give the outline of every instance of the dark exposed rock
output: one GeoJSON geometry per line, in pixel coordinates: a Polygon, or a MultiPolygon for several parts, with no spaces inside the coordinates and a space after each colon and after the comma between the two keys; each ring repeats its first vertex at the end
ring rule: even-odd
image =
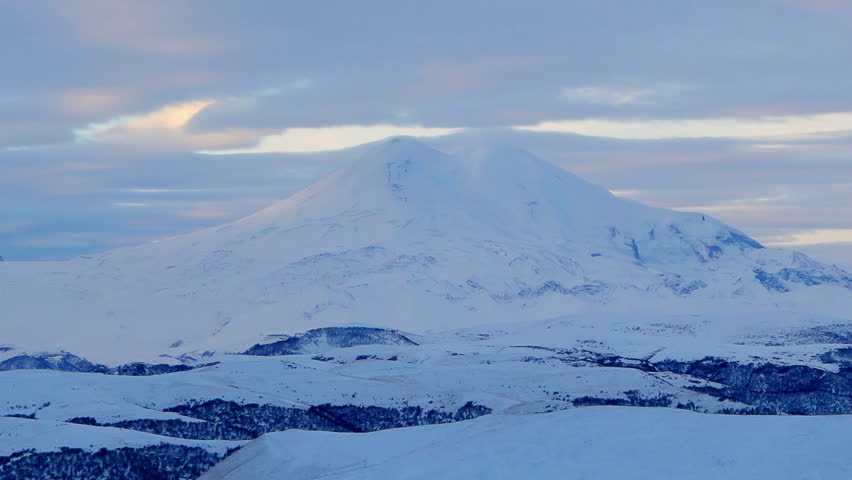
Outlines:
{"type": "Polygon", "coordinates": [[[836,268],[828,270],[821,268],[801,269],[785,268],[777,271],[776,276],[790,282],[801,283],[807,286],[813,286],[825,284],[833,284],[852,289],[852,276],[841,270],[836,268]]]}
{"type": "Polygon", "coordinates": [[[678,275],[666,277],[664,281],[666,286],[678,295],[688,295],[700,289],[706,288],[707,284],[700,280],[687,281],[678,275]]]}
{"type": "MultiPolygon", "coordinates": [[[[606,285],[600,282],[594,282],[587,284],[578,285],[570,287],[566,287],[555,281],[548,281],[538,286],[525,289],[518,292],[516,297],[525,298],[538,297],[550,293],[558,293],[564,295],[579,295],[583,294],[590,295],[595,295],[601,293],[606,290],[606,285]]],[[[507,297],[498,297],[494,299],[502,300],[507,299],[507,297]]]]}
{"type": "Polygon", "coordinates": [[[803,283],[808,286],[812,286],[819,285],[823,283],[830,282],[834,280],[833,278],[821,272],[809,272],[788,268],[780,269],[777,275],[781,278],[788,281],[803,283]]]}
{"type": "Polygon", "coordinates": [[[785,282],[800,283],[806,286],[814,286],[828,284],[835,285],[852,290],[852,275],[836,266],[825,266],[796,251],[793,255],[793,266],[781,269],[773,274],[760,269],[754,269],[755,277],[768,291],[788,292],[789,288],[785,282]]]}
{"type": "Polygon", "coordinates": [[[729,230],[727,237],[717,237],[717,240],[721,241],[725,244],[735,246],[742,250],[751,249],[763,249],[764,246],[758,242],[744,234],[735,230],[729,230]]]}
{"type": "Polygon", "coordinates": [[[789,292],[789,289],[780,278],[761,269],[754,269],[755,278],[768,290],[783,293],[789,292]]]}
{"type": "Polygon", "coordinates": [[[246,355],[270,356],[277,355],[294,355],[308,353],[315,353],[318,348],[344,348],[365,345],[418,345],[397,331],[388,329],[365,327],[326,327],[310,330],[302,334],[269,344],[257,344],[245,351],[246,355]]]}
{"type": "Polygon", "coordinates": [[[631,248],[634,259],[638,260],[642,260],[640,255],[638,246],[635,239],[631,239],[631,242],[626,245],[631,248]]]}

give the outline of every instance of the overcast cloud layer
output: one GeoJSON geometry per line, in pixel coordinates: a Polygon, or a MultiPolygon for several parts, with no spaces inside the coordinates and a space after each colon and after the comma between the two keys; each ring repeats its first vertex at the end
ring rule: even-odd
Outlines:
{"type": "Polygon", "coordinates": [[[793,245],[827,261],[852,264],[852,94],[852,3],[842,0],[755,0],[747,2],[509,1],[356,2],[47,0],[9,3],[0,17],[3,73],[0,90],[0,254],[9,259],[59,259],[212,225],[244,215],[313,181],[343,163],[347,153],[305,153],[344,147],[396,133],[456,135],[429,140],[444,148],[470,136],[507,139],[624,196],[660,206],[703,210],[768,242],[793,245]]]}

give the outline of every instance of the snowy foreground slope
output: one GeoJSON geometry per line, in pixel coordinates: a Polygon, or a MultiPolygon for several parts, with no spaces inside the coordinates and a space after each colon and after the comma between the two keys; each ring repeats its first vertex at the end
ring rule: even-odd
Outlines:
{"type": "Polygon", "coordinates": [[[765,248],[744,234],[707,216],[656,209],[623,200],[519,150],[485,148],[450,156],[403,137],[375,145],[349,167],[256,214],[221,227],[69,262],[0,264],[0,479],[156,479],[370,478],[703,478],[849,479],[852,466],[847,454],[852,408],[852,275],[793,252],[765,248]]]}
{"type": "MultiPolygon", "coordinates": [[[[683,315],[598,313],[425,335],[353,327],[325,329],[266,345],[258,354],[213,356],[211,364],[181,372],[140,376],[23,369],[1,372],[0,416],[0,458],[0,478],[68,479],[68,471],[83,472],[75,478],[146,479],[154,472],[166,479],[192,478],[219,463],[226,454],[250,442],[209,475],[213,478],[345,478],[404,478],[388,472],[432,472],[432,478],[458,478],[458,471],[493,473],[505,468],[489,460],[495,447],[510,464],[505,472],[538,474],[571,463],[581,473],[599,467],[601,474],[567,478],[622,478],[606,468],[635,467],[640,472],[676,472],[696,466],[737,479],[771,472],[782,460],[790,473],[766,478],[847,478],[852,462],[835,451],[845,441],[852,405],[852,324],[839,319],[798,314],[749,315],[737,314],[683,315]],[[598,465],[609,456],[626,456],[619,465],[598,465]],[[427,452],[442,456],[442,462],[419,463],[427,452]],[[399,428],[391,437],[367,433],[399,428]],[[818,476],[797,475],[813,467],[818,476]]],[[[688,478],[712,478],[695,469],[688,478]]]]}
{"type": "Polygon", "coordinates": [[[109,366],[134,361],[200,358],[204,353],[242,351],[251,345],[317,327],[344,324],[374,325],[415,332],[436,331],[509,321],[544,319],[579,311],[646,311],[690,313],[716,311],[796,311],[847,316],[852,306],[852,278],[848,273],[790,251],[764,248],[741,232],[705,215],[652,208],[619,198],[525,152],[508,148],[481,148],[450,156],[407,138],[398,138],[375,145],[353,164],[297,194],[244,219],[212,229],[68,262],[0,263],[0,302],[4,309],[6,357],[25,353],[66,351],[109,366]]]}
{"type": "Polygon", "coordinates": [[[287,479],[291,480],[334,479],[361,480],[384,479],[506,479],[531,478],[644,480],[649,479],[709,480],[726,479],[852,479],[852,464],[848,460],[848,442],[852,441],[852,417],[733,417],[654,408],[591,407],[564,412],[523,416],[496,415],[448,425],[416,427],[361,434],[293,431],[269,434],[253,442],[203,475],[201,480],[287,479]]]}

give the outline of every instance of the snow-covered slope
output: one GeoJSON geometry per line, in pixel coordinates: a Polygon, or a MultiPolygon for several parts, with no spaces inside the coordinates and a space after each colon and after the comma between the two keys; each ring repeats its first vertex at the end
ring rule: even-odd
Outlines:
{"type": "Polygon", "coordinates": [[[364,434],[292,431],[264,435],[202,475],[201,480],[259,480],[285,478],[293,480],[332,479],[385,479],[532,478],[645,480],[653,477],[689,480],[744,479],[809,479],[842,480],[852,477],[852,468],[845,447],[852,438],[852,417],[742,417],[698,414],[684,411],[649,408],[593,407],[557,413],[525,416],[495,415],[455,424],[409,428],[364,434]]]}
{"type": "Polygon", "coordinates": [[[452,157],[408,138],[397,138],[375,145],[353,164],[289,198],[244,219],[212,229],[68,262],[0,264],[0,301],[8,356],[29,352],[70,352],[107,365],[139,360],[164,361],[160,356],[198,360],[212,352],[233,352],[312,328],[345,324],[374,325],[418,332],[443,330],[497,322],[542,319],[579,311],[634,311],[679,312],[792,310],[846,316],[852,305],[852,276],[793,252],[765,249],[741,232],[704,215],[651,208],[619,198],[525,152],[507,148],[473,148],[452,157]]]}
{"type": "Polygon", "coordinates": [[[146,480],[156,478],[173,480],[196,478],[246,442],[213,440],[209,441],[187,440],[128,430],[22,418],[0,418],[0,480],[37,480],[98,479],[146,480]]]}
{"type": "MultiPolygon", "coordinates": [[[[725,431],[745,449],[769,432],[784,431],[796,438],[778,449],[778,455],[798,452],[802,435],[836,440],[835,425],[819,415],[852,413],[852,322],[837,318],[777,312],[758,314],[665,315],[654,313],[584,313],[543,321],[512,323],[422,335],[357,327],[324,329],[297,335],[249,355],[223,355],[210,358],[211,364],[180,372],[141,376],[22,369],[0,372],[0,478],[25,478],[50,466],[50,474],[34,478],[67,478],[70,470],[84,478],[150,478],[151,472],[170,472],[162,478],[192,478],[221,460],[226,451],[269,433],[295,429],[335,432],[367,432],[411,426],[421,429],[382,438],[363,433],[357,437],[311,436],[303,431],[265,437],[216,472],[232,472],[224,478],[258,478],[277,469],[296,479],[298,474],[358,474],[362,471],[336,470],[341,465],[369,463],[365,478],[398,478],[382,469],[400,467],[395,460],[376,455],[374,439],[391,438],[400,456],[417,463],[422,438],[447,437],[449,443],[437,443],[435,454],[465,444],[446,461],[479,471],[493,468],[482,454],[494,446],[484,431],[508,446],[513,431],[516,444],[557,442],[547,447],[563,451],[575,443],[621,448],[645,437],[629,429],[655,424],[648,438],[664,450],[694,439],[698,432],[711,436],[709,455],[741,462],[746,452],[720,445],[725,431]],[[741,415],[692,417],[674,413],[647,413],[637,407],[633,418],[619,406],[654,407],[741,415]],[[491,416],[496,420],[446,430],[427,426],[491,416]],[[618,439],[590,435],[591,424],[596,422],[618,439]],[[616,406],[597,415],[578,412],[599,405],[616,406]],[[787,414],[816,416],[814,420],[788,421],[787,414]],[[540,414],[556,411],[576,413],[546,417],[540,414]],[[768,419],[751,419],[753,413],[768,419]]],[[[657,457],[645,465],[667,473],[671,457],[657,457]]],[[[590,468],[605,460],[602,449],[587,450],[590,468]]],[[[513,459],[523,471],[537,472],[538,463],[513,459]]],[[[827,476],[846,471],[842,461],[823,470],[827,476]]],[[[727,478],[754,478],[736,467],[727,478]]],[[[794,469],[812,466],[799,456],[794,469]]],[[[759,451],[769,459],[777,458],[768,450],[759,451]]]]}
{"type": "Polygon", "coordinates": [[[89,451],[96,451],[102,448],[137,448],[164,443],[193,447],[199,447],[205,450],[221,454],[243,445],[244,441],[207,440],[205,441],[180,439],[125,429],[107,428],[44,420],[8,417],[0,417],[0,458],[24,450],[33,450],[39,452],[59,451],[63,447],[80,448],[89,451]]]}

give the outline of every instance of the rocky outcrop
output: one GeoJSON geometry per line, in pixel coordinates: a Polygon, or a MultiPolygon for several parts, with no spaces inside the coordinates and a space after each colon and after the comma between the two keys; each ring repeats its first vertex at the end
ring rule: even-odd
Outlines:
{"type": "Polygon", "coordinates": [[[839,286],[847,289],[852,290],[852,275],[838,267],[825,265],[815,261],[803,254],[796,252],[793,256],[792,266],[782,268],[773,274],[760,269],[754,269],[755,278],[768,290],[783,293],[790,291],[790,284],[799,283],[809,287],[827,284],[839,286]]]}
{"type": "Polygon", "coordinates": [[[323,349],[336,348],[343,348],[366,345],[418,345],[397,331],[382,328],[360,327],[328,327],[310,330],[302,334],[272,343],[266,344],[257,344],[242,353],[248,355],[268,356],[281,355],[295,355],[307,353],[320,353],[323,349]]]}
{"type": "Polygon", "coordinates": [[[217,362],[192,366],[184,364],[171,365],[167,364],[151,364],[140,362],[130,363],[111,368],[104,365],[92,363],[85,359],[69,353],[62,353],[58,354],[28,355],[19,355],[0,362],[0,371],[27,369],[40,369],[73,372],[111,374],[109,375],[142,376],[181,372],[203,367],[215,365],[217,362]]]}
{"type": "Polygon", "coordinates": [[[12,357],[4,361],[0,362],[0,371],[23,369],[44,369],[75,372],[86,372],[107,373],[110,369],[105,366],[91,363],[85,359],[69,353],[62,353],[60,354],[30,355],[20,355],[12,357]]]}

